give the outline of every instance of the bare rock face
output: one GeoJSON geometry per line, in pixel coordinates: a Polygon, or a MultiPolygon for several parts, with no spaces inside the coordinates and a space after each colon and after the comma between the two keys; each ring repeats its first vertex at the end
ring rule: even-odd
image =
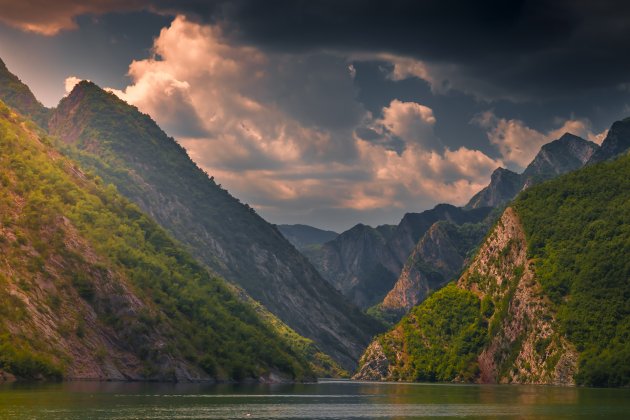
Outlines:
{"type": "Polygon", "coordinates": [[[576,371],[577,354],[569,342],[560,335],[548,301],[543,294],[527,256],[527,248],[524,231],[517,214],[512,208],[507,208],[494,230],[481,248],[475,260],[458,282],[458,286],[473,291],[482,300],[490,300],[495,308],[489,326],[490,342],[479,356],[479,381],[485,383],[573,384],[573,375],[576,371]]]}
{"type": "Polygon", "coordinates": [[[487,225],[473,226],[463,229],[452,223],[443,220],[432,225],[415,247],[407,261],[394,287],[383,300],[382,309],[388,311],[403,314],[424,300],[429,293],[440,288],[460,273],[467,261],[467,254],[481,241],[487,225]]]}
{"type": "MultiPolygon", "coordinates": [[[[407,213],[397,226],[382,225],[375,228],[360,224],[341,234],[335,239],[314,250],[304,252],[324,277],[347,297],[361,308],[367,308],[382,301],[395,285],[409,261],[410,254],[435,223],[445,221],[457,225],[465,223],[476,223],[484,219],[489,214],[490,208],[482,208],[469,211],[447,204],[440,204],[433,209],[418,213],[407,213]]],[[[444,248],[436,252],[451,253],[444,248]]],[[[448,265],[452,263],[444,261],[437,264],[448,265]]],[[[430,247],[428,238],[425,249],[430,247]]],[[[437,269],[438,277],[441,270],[437,269]]],[[[462,267],[458,266],[456,272],[462,267]]]]}
{"type": "Polygon", "coordinates": [[[360,368],[352,378],[356,380],[372,380],[376,381],[383,380],[387,380],[389,376],[389,361],[385,354],[382,346],[378,340],[374,340],[366,350],[359,363],[360,368]]]}

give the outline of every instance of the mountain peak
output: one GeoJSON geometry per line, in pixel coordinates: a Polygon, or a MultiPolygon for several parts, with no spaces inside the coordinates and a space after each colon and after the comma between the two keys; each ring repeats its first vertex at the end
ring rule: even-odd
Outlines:
{"type": "Polygon", "coordinates": [[[598,145],[570,133],[566,133],[559,138],[542,146],[540,150],[534,159],[525,170],[522,175],[526,183],[528,179],[535,177],[546,179],[550,177],[575,170],[580,168],[587,162],[599,147],[598,145]]]}
{"type": "Polygon", "coordinates": [[[33,120],[42,127],[46,126],[49,113],[49,110],[40,103],[33,94],[29,87],[20,80],[17,76],[10,72],[5,63],[0,58],[0,100],[1,100],[21,114],[33,120]]]}
{"type": "Polygon", "coordinates": [[[630,150],[630,117],[623,120],[614,122],[600,147],[593,155],[588,162],[588,164],[596,163],[611,159],[630,150]]]}

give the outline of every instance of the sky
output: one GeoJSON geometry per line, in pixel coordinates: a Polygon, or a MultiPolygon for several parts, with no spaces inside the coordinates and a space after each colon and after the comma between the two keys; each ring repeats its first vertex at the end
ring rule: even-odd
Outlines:
{"type": "Polygon", "coordinates": [[[0,0],[0,57],[46,106],[53,107],[80,79],[92,80],[153,117],[163,129],[185,147],[193,160],[242,201],[250,204],[271,223],[302,223],[343,232],[358,222],[372,225],[397,223],[406,212],[418,212],[443,202],[461,205],[487,184],[497,166],[522,171],[542,145],[568,132],[599,143],[613,121],[630,116],[630,3],[621,1],[475,1],[435,0],[413,1],[327,0],[313,1],[77,0],[0,0]]]}

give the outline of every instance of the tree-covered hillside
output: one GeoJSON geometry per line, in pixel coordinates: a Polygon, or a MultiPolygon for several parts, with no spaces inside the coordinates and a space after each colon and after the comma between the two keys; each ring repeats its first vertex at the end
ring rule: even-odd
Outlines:
{"type": "Polygon", "coordinates": [[[107,186],[95,175],[81,171],[76,164],[56,152],[37,128],[0,102],[0,329],[0,370],[22,377],[61,376],[98,379],[234,379],[259,378],[275,374],[288,379],[311,378],[312,372],[304,360],[248,305],[242,302],[223,280],[212,275],[185,251],[161,228],[111,186],[107,186]]]}
{"type": "Polygon", "coordinates": [[[612,162],[594,165],[524,192],[515,203],[515,207],[521,217],[527,234],[529,255],[535,262],[536,276],[547,296],[553,301],[563,333],[581,353],[577,383],[616,386],[630,384],[630,156],[624,156],[612,162]]]}
{"type": "Polygon", "coordinates": [[[630,386],[630,156],[624,155],[613,161],[593,165],[530,188],[519,195],[490,232],[471,264],[455,286],[450,286],[434,294],[416,308],[389,332],[377,338],[363,357],[358,377],[386,379],[578,384],[600,386],[630,386]]]}

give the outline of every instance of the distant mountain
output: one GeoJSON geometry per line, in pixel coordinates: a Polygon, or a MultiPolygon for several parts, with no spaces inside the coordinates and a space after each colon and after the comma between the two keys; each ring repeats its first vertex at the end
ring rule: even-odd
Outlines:
{"type": "Polygon", "coordinates": [[[49,140],[0,101],[0,282],[0,377],[15,377],[19,379],[59,379],[192,381],[205,380],[289,380],[312,379],[315,375],[291,341],[298,340],[268,317],[261,318],[253,306],[238,297],[238,292],[197,262],[160,227],[133,204],[92,174],[86,173],[52,147],[49,140]]]}
{"type": "Polygon", "coordinates": [[[309,247],[321,245],[336,238],[339,234],[337,232],[319,229],[311,226],[300,224],[289,225],[287,224],[276,225],[278,229],[286,239],[294,245],[299,250],[309,247]]]}
{"type": "Polygon", "coordinates": [[[458,281],[436,292],[415,308],[387,333],[374,340],[361,359],[357,379],[500,383],[573,384],[596,386],[630,386],[630,341],[625,338],[630,330],[630,266],[628,257],[630,248],[630,155],[612,161],[589,166],[527,189],[505,211],[483,243],[472,262],[458,281]]]}
{"type": "Polygon", "coordinates": [[[182,147],[164,133],[151,118],[90,82],[83,81],[75,86],[72,92],[60,102],[49,122],[49,132],[66,143],[65,152],[107,182],[115,185],[122,194],[137,204],[168,230],[202,262],[227,279],[239,285],[250,295],[300,334],[314,340],[320,348],[348,369],[352,368],[362,350],[379,326],[348,302],[321,277],[308,261],[282,235],[275,227],[264,220],[249,206],[241,203],[195,165],[182,147]]]}
{"type": "Polygon", "coordinates": [[[530,186],[580,168],[585,165],[598,149],[598,145],[566,132],[562,137],[544,145],[522,174],[518,174],[503,168],[499,168],[493,172],[490,184],[474,196],[465,207],[469,209],[483,207],[495,207],[505,204],[515,198],[520,191],[530,186]]]}
{"type": "Polygon", "coordinates": [[[394,319],[399,318],[427,297],[429,293],[442,287],[449,281],[459,274],[468,261],[471,253],[483,238],[489,227],[488,222],[468,223],[459,225],[446,221],[439,221],[432,225],[415,247],[404,266],[396,283],[386,296],[380,306],[383,311],[388,311],[395,314],[394,319]]]}
{"type": "Polygon", "coordinates": [[[7,68],[4,62],[0,58],[0,98],[6,105],[19,112],[26,117],[31,119],[44,128],[46,127],[50,111],[43,106],[35,97],[27,85],[21,82],[19,78],[10,72],[7,68]]]}
{"type": "Polygon", "coordinates": [[[397,226],[385,225],[375,228],[360,224],[341,234],[335,239],[314,250],[306,250],[305,253],[326,279],[356,304],[364,309],[382,301],[395,284],[414,247],[433,224],[439,221],[449,221],[457,225],[465,223],[475,223],[484,219],[491,209],[478,209],[467,211],[451,205],[441,204],[430,210],[419,213],[407,213],[397,226]]]}
{"type": "Polygon", "coordinates": [[[590,164],[597,163],[614,158],[621,154],[626,153],[630,150],[630,118],[626,118],[626,119],[613,123],[606,137],[602,143],[600,148],[593,154],[588,163],[590,164]]]}
{"type": "Polygon", "coordinates": [[[492,174],[490,184],[472,197],[465,208],[470,209],[486,207],[495,207],[503,204],[513,199],[523,187],[523,183],[521,175],[504,168],[497,168],[492,174]]]}

